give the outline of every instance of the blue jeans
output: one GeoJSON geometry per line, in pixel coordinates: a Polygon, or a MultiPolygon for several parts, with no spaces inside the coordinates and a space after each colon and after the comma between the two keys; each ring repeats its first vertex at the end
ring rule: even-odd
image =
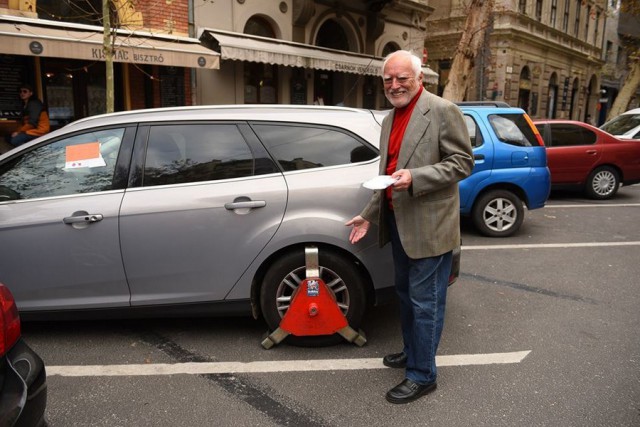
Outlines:
{"type": "Polygon", "coordinates": [[[437,373],[435,358],[443,327],[445,311],[446,295],[452,260],[452,252],[433,257],[417,259],[411,259],[405,252],[400,241],[394,215],[390,214],[389,222],[395,271],[395,287],[400,300],[400,311],[402,332],[404,345],[403,350],[407,356],[406,377],[419,384],[428,384],[436,381],[437,373]]]}
{"type": "Polygon", "coordinates": [[[8,143],[12,144],[14,146],[18,146],[37,138],[37,136],[28,135],[28,134],[22,132],[17,134],[17,135],[13,137],[9,135],[6,139],[8,143]]]}

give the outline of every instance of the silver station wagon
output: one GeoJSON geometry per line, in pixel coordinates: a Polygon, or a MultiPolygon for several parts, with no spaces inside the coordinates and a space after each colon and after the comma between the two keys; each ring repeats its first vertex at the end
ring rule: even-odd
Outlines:
{"type": "Polygon", "coordinates": [[[264,317],[270,328],[275,329],[289,306],[293,292],[305,277],[304,247],[312,244],[318,247],[322,279],[327,283],[351,326],[358,328],[367,305],[377,303],[393,287],[393,267],[389,248],[378,249],[375,230],[355,246],[350,244],[344,223],[358,213],[372,194],[361,183],[378,175],[380,116],[369,111],[335,107],[241,106],[190,107],[134,111],[84,118],[0,156],[0,280],[11,289],[23,319],[48,319],[90,313],[105,317],[251,314],[264,317]]]}

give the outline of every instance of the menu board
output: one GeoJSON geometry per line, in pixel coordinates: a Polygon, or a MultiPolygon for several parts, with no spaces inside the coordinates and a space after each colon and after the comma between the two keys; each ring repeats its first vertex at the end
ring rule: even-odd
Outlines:
{"type": "Polygon", "coordinates": [[[22,111],[22,106],[21,101],[18,95],[19,86],[26,80],[27,75],[27,64],[28,58],[26,57],[11,55],[0,55],[0,119],[18,119],[22,111]]]}
{"type": "Polygon", "coordinates": [[[185,106],[184,68],[175,67],[160,67],[160,77],[161,107],[185,106]]]}

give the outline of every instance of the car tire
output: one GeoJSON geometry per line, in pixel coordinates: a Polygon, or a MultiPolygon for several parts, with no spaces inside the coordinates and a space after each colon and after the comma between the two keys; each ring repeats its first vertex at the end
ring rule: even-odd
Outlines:
{"type": "Polygon", "coordinates": [[[620,180],[618,172],[614,169],[608,166],[602,166],[593,170],[589,175],[586,182],[585,191],[588,198],[602,200],[609,199],[615,196],[619,188],[620,180]]]}
{"type": "MultiPolygon", "coordinates": [[[[291,252],[281,257],[272,264],[265,275],[261,286],[260,301],[263,316],[268,326],[271,331],[277,329],[289,306],[292,294],[306,277],[304,250],[291,252]]],[[[365,286],[362,278],[353,262],[331,252],[319,249],[319,263],[320,277],[331,291],[351,327],[358,330],[365,312],[366,304],[365,286]]],[[[336,344],[344,340],[339,334],[316,336],[288,336],[286,342],[293,345],[302,346],[324,346],[336,344]]]]}
{"type": "Polygon", "coordinates": [[[475,204],[472,211],[472,219],[476,227],[483,235],[491,237],[506,237],[515,233],[520,227],[524,218],[524,210],[522,202],[519,197],[510,191],[506,190],[491,190],[480,197],[475,204]]]}

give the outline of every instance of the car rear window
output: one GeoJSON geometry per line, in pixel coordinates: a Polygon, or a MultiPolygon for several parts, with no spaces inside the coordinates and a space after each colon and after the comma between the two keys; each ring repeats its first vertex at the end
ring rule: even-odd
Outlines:
{"type": "Polygon", "coordinates": [[[540,145],[533,129],[523,114],[495,114],[489,115],[489,121],[497,136],[500,141],[511,145],[522,146],[538,146],[540,145]]]}
{"type": "Polygon", "coordinates": [[[284,171],[291,171],[347,164],[367,161],[376,158],[378,154],[374,149],[360,141],[353,136],[339,130],[326,127],[314,126],[309,126],[269,124],[253,124],[252,127],[269,152],[278,162],[284,171]]]}

